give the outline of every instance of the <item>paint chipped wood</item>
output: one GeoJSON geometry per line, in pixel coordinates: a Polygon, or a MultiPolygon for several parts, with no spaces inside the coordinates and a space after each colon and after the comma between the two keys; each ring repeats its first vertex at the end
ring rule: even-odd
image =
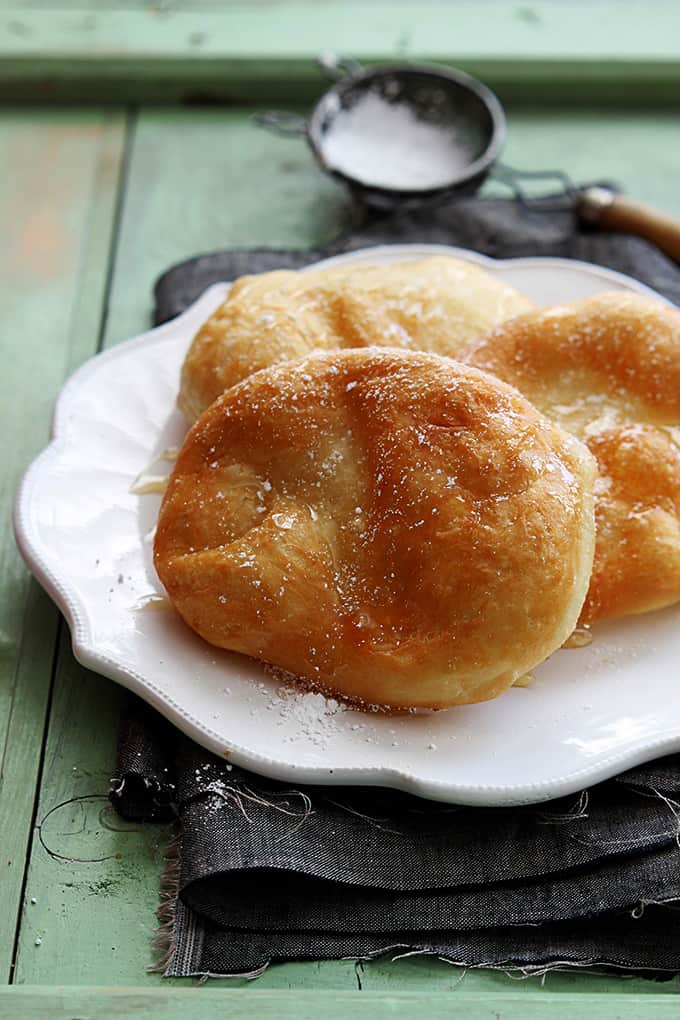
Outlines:
{"type": "Polygon", "coordinates": [[[680,34],[680,7],[662,0],[652,0],[644,6],[595,0],[575,9],[570,0],[530,0],[526,3],[464,0],[452,7],[433,0],[420,2],[318,3],[217,3],[163,2],[95,3],[22,3],[12,0],[0,7],[0,95],[5,99],[174,102],[207,100],[229,102],[275,101],[312,98],[324,88],[315,60],[329,48],[368,63],[399,60],[448,62],[480,77],[499,92],[505,101],[586,103],[605,102],[624,107],[631,102],[676,105],[680,75],[676,44],[680,34]]]}

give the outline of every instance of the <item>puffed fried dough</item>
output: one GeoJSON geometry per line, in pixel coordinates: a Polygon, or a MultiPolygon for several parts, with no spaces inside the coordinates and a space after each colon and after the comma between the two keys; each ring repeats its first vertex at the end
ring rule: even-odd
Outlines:
{"type": "Polygon", "coordinates": [[[637,424],[608,429],[590,437],[587,442],[598,463],[601,478],[596,484],[596,550],[591,583],[583,613],[586,621],[649,611],[669,605],[680,599],[680,450],[660,429],[649,425],[637,424]]]}
{"type": "Polygon", "coordinates": [[[595,462],[582,444],[547,420],[517,392],[489,375],[433,354],[374,348],[328,353],[269,368],[226,391],[193,426],[181,450],[161,508],[155,544],[155,565],[167,592],[186,622],[208,641],[278,666],[317,688],[358,701],[395,707],[442,707],[494,698],[563,643],[576,623],[590,577],[594,538],[592,499],[595,462]]]}
{"type": "Polygon", "coordinates": [[[521,390],[541,411],[585,441],[598,461],[600,477],[596,487],[596,548],[592,580],[582,615],[583,623],[656,609],[680,600],[680,411],[680,311],[652,299],[633,294],[609,293],[520,317],[472,343],[458,355],[464,362],[492,372],[521,390]]]}
{"type": "Polygon", "coordinates": [[[279,271],[241,278],[232,286],[224,303],[199,330],[184,361],[178,405],[193,422],[223,390],[264,367],[306,355],[312,351],[362,347],[373,345],[410,348],[452,356],[464,342],[499,323],[534,307],[527,299],[474,264],[447,255],[412,262],[384,265],[353,265],[301,272],[279,271]]]}

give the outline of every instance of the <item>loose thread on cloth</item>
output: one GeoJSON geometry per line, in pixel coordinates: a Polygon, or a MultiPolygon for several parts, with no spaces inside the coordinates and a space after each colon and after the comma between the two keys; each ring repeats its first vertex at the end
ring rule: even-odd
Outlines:
{"type": "Polygon", "coordinates": [[[545,811],[539,811],[537,814],[539,819],[543,824],[550,825],[563,825],[571,823],[575,821],[588,818],[587,810],[589,802],[589,794],[588,790],[582,790],[579,796],[573,807],[566,811],[557,813],[545,811]]]}
{"type": "Polygon", "coordinates": [[[216,780],[207,786],[205,793],[214,797],[228,807],[235,807],[247,822],[252,825],[253,820],[246,810],[244,802],[249,802],[260,807],[267,808],[292,818],[300,820],[279,838],[283,839],[298,831],[313,812],[312,802],[310,797],[303,791],[293,789],[281,791],[272,791],[271,796],[281,800],[268,799],[244,783],[227,784],[216,780]],[[289,800],[283,798],[300,799],[303,808],[299,811],[292,810],[289,800]]]}
{"type": "MultiPolygon", "coordinates": [[[[653,787],[650,787],[651,794],[656,796],[662,800],[668,807],[676,822],[675,833],[675,842],[680,850],[680,803],[665,795],[659,790],[653,787]]],[[[639,791],[644,795],[644,791],[639,791]]]]}
{"type": "MultiPolygon", "coordinates": [[[[654,787],[645,790],[637,786],[629,785],[628,788],[633,796],[637,796],[659,800],[667,806],[675,824],[671,828],[652,833],[648,832],[636,839],[629,838],[625,840],[618,839],[606,840],[573,836],[574,841],[583,846],[614,847],[619,847],[624,851],[629,852],[637,848],[648,846],[651,840],[660,837],[672,837],[680,850],[680,802],[673,800],[654,787]]],[[[575,814],[563,819],[563,821],[573,820],[580,817],[587,818],[587,814],[579,815],[575,814]]],[[[585,797],[585,806],[588,802],[588,791],[583,791],[581,799],[585,797]]],[[[559,816],[555,816],[552,824],[560,824],[559,816]]]]}
{"type": "Polygon", "coordinates": [[[365,821],[371,826],[380,831],[396,835],[406,835],[403,831],[381,824],[384,819],[379,819],[354,809],[350,806],[326,796],[326,802],[365,821]]]}

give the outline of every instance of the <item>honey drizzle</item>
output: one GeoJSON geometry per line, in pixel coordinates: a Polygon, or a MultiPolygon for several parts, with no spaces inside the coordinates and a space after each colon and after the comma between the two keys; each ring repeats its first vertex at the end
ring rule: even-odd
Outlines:
{"type": "Polygon", "coordinates": [[[152,475],[142,473],[130,487],[129,492],[133,494],[138,494],[140,495],[154,493],[164,493],[167,487],[168,481],[168,476],[152,475]]]}
{"type": "Polygon", "coordinates": [[[154,593],[140,599],[133,608],[137,611],[156,611],[167,608],[171,606],[170,600],[166,596],[154,593]]]}
{"type": "Polygon", "coordinates": [[[590,645],[593,639],[590,629],[585,626],[577,627],[567,639],[562,646],[564,649],[581,648],[590,645]]]}

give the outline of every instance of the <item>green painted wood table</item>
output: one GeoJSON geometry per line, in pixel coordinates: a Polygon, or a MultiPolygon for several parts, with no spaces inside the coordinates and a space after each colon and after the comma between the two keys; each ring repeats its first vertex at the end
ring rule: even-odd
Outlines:
{"type": "Polygon", "coordinates": [[[167,829],[124,824],[108,811],[106,798],[124,692],[73,661],[67,628],[20,561],[11,533],[11,499],[21,473],[47,440],[54,397],[67,375],[89,356],[148,327],[153,278],[169,264],[201,251],[230,246],[304,246],[330,240],[346,224],[349,211],[344,194],[318,171],[302,142],[274,138],[253,126],[253,107],[287,100],[307,104],[323,88],[313,58],[331,45],[365,59],[436,59],[466,67],[496,86],[509,111],[507,162],[536,169],[561,167],[577,179],[614,178],[636,196],[680,215],[678,179],[680,12],[670,3],[591,3],[406,3],[339,4],[133,2],[0,3],[0,218],[4,234],[0,254],[1,359],[0,676],[0,1017],[180,1017],[191,1007],[197,1017],[316,1017],[322,1009],[333,1015],[406,1017],[424,1006],[432,1018],[459,1014],[482,1018],[571,1016],[580,1009],[599,1017],[678,1016],[680,978],[661,983],[574,970],[520,981],[494,971],[465,971],[438,961],[292,963],[271,968],[256,982],[168,982],[147,972],[167,829]]]}

